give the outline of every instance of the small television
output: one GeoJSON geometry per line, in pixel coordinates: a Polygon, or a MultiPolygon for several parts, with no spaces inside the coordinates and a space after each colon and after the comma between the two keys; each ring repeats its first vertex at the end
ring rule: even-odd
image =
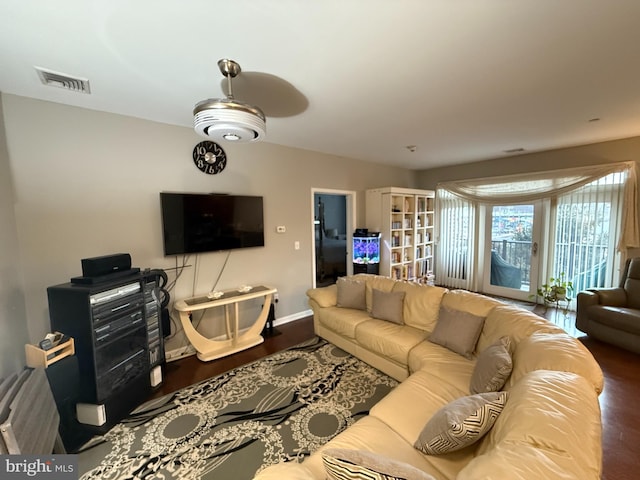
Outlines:
{"type": "Polygon", "coordinates": [[[210,252],[264,246],[263,197],[259,196],[229,195],[225,194],[174,193],[160,192],[163,233],[164,255],[173,255],[210,252]]]}

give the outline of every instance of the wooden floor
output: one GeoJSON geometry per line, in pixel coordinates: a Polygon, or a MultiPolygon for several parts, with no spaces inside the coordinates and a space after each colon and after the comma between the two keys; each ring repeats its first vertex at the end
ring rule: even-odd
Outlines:
{"type": "MultiPolygon", "coordinates": [[[[540,307],[535,307],[534,312],[558,324],[568,332],[580,339],[591,352],[599,363],[605,375],[605,388],[600,397],[603,426],[603,480],[625,480],[640,479],[640,410],[635,402],[640,401],[640,355],[634,354],[584,336],[574,329],[575,317],[573,313],[565,315],[552,309],[546,310],[540,307]]],[[[310,338],[314,335],[311,317],[286,324],[277,328],[277,334],[268,338],[260,345],[228,357],[208,362],[202,362],[194,356],[167,364],[162,385],[154,392],[153,397],[157,397],[184,387],[290,347],[310,338]]]]}

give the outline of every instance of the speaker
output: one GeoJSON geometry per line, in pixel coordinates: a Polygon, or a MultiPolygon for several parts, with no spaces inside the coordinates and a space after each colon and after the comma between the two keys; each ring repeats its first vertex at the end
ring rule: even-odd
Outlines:
{"type": "Polygon", "coordinates": [[[131,269],[131,256],[127,252],[103,256],[81,259],[83,277],[98,277],[117,272],[119,272],[131,269]]]}
{"type": "Polygon", "coordinates": [[[160,365],[156,365],[150,372],[150,381],[151,387],[155,387],[162,383],[162,370],[160,365]]]}
{"type": "Polygon", "coordinates": [[[83,403],[76,403],[76,411],[78,422],[85,424],[96,426],[101,426],[105,424],[107,420],[107,414],[105,409],[105,405],[98,405],[83,403]]]}

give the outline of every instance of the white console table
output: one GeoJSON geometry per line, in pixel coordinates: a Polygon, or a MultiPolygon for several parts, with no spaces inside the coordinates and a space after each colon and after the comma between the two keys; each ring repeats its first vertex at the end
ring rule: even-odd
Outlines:
{"type": "Polygon", "coordinates": [[[263,342],[264,340],[261,334],[266,322],[273,296],[277,289],[265,286],[254,286],[248,291],[231,290],[225,291],[215,299],[209,296],[195,297],[183,300],[177,301],[173,307],[180,312],[180,319],[186,336],[197,352],[198,358],[203,361],[210,361],[250,348],[263,342]],[[223,306],[225,310],[225,316],[226,338],[220,340],[208,338],[197,332],[191,321],[191,313],[196,311],[223,306]],[[265,296],[262,309],[256,321],[243,333],[239,332],[238,305],[241,302],[265,296]],[[231,306],[234,306],[233,319],[231,313],[231,306]]]}

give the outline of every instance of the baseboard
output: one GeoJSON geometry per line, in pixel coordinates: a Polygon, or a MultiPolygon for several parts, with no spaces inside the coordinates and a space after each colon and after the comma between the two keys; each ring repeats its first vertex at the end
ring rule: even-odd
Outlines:
{"type": "Polygon", "coordinates": [[[299,312],[274,320],[274,326],[279,326],[297,320],[308,317],[313,315],[313,311],[310,309],[303,311],[299,312]]]}
{"type": "Polygon", "coordinates": [[[165,351],[165,362],[172,362],[184,358],[197,354],[194,348],[191,344],[185,346],[167,351],[165,351]]]}
{"type": "MultiPolygon", "coordinates": [[[[165,359],[167,362],[171,362],[197,354],[193,346],[191,344],[165,352],[165,359]]],[[[275,320],[274,322],[274,326],[280,326],[312,315],[313,311],[309,309],[286,316],[275,320]]],[[[224,335],[216,338],[216,339],[220,340],[224,339],[224,335]]]]}

